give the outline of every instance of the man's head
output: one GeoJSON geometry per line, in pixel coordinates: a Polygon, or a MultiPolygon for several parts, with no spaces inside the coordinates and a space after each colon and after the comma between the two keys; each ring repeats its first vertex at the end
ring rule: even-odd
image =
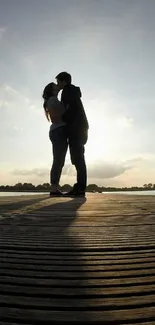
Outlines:
{"type": "Polygon", "coordinates": [[[60,73],[56,76],[57,84],[60,90],[64,88],[64,86],[69,85],[71,84],[72,80],[72,78],[70,74],[66,72],[62,72],[60,73]]]}

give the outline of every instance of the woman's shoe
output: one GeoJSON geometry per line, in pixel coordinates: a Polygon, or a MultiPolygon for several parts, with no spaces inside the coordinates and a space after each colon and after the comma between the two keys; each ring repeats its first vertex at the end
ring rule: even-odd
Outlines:
{"type": "Polygon", "coordinates": [[[50,197],[62,197],[63,195],[63,193],[59,190],[58,190],[54,192],[52,190],[50,193],[50,197]]]}

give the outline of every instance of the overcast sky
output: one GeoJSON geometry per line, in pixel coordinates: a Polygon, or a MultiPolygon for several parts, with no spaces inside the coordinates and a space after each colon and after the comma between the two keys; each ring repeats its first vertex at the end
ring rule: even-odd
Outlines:
{"type": "MultiPolygon", "coordinates": [[[[44,86],[51,81],[55,81],[55,76],[64,69],[73,75],[73,83],[81,87],[85,109],[90,123],[89,139],[86,149],[86,155],[88,167],[88,183],[96,183],[100,185],[110,185],[119,186],[140,185],[151,182],[155,184],[155,59],[155,0],[35,0],[0,0],[0,163],[0,184],[14,184],[18,182],[30,182],[37,184],[49,181],[49,172],[52,161],[51,143],[48,138],[49,124],[44,115],[41,96],[44,86]]],[[[63,173],[61,184],[75,182],[75,173],[68,156],[63,173]]]]}

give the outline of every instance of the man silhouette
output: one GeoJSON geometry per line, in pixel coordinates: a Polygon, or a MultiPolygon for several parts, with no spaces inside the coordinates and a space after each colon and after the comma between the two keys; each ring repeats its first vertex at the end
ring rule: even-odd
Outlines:
{"type": "Polygon", "coordinates": [[[65,194],[65,196],[85,196],[86,187],[87,179],[87,173],[85,159],[85,145],[87,141],[88,137],[88,131],[89,127],[88,122],[83,105],[81,99],[81,92],[80,88],[73,85],[72,82],[72,78],[70,74],[66,72],[60,72],[56,77],[57,83],[60,90],[62,90],[61,101],[65,107],[65,112],[63,116],[63,120],[66,124],[67,128],[68,140],[70,152],[71,160],[72,164],[76,166],[75,167],[77,172],[77,183],[73,187],[71,191],[65,194]]]}

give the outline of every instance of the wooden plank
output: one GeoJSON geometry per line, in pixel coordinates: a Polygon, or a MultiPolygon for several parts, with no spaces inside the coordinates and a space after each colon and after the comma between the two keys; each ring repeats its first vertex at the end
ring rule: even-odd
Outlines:
{"type": "Polygon", "coordinates": [[[113,287],[111,288],[119,287],[123,287],[139,285],[141,286],[150,285],[154,284],[155,280],[155,274],[151,276],[151,275],[147,274],[136,277],[108,278],[88,278],[84,280],[72,279],[71,278],[67,279],[61,278],[63,279],[53,279],[51,278],[49,279],[45,277],[44,279],[35,277],[35,273],[33,277],[20,277],[20,275],[16,277],[14,275],[8,276],[10,275],[1,275],[0,280],[0,284],[4,284],[20,286],[30,286],[35,287],[35,286],[39,287],[58,288],[77,288],[81,287],[90,288],[88,287],[96,288],[100,287],[102,288],[113,287]]]}
{"type": "MultiPolygon", "coordinates": [[[[19,323],[15,322],[12,323],[12,321],[10,322],[5,321],[1,322],[0,320],[0,325],[21,325],[21,323],[17,322],[19,323]]],[[[32,323],[26,323],[28,322],[25,323],[24,321],[24,325],[32,325],[32,323]]],[[[151,323],[151,325],[152,325],[152,324],[151,323]]]]}
{"type": "Polygon", "coordinates": [[[138,322],[138,323],[133,320],[133,322],[132,323],[128,322],[129,323],[123,323],[125,322],[118,324],[121,325],[119,324],[123,325],[127,324],[130,325],[134,325],[132,324],[136,325],[140,325],[138,324],[143,325],[155,325],[155,323],[153,319],[152,321],[148,319],[147,318],[145,322],[140,322],[142,321],[138,322]]]}
{"type": "MultiPolygon", "coordinates": [[[[126,221],[132,223],[133,226],[135,222],[136,223],[150,221],[154,222],[153,214],[150,212],[145,213],[137,212],[130,210],[126,213],[122,210],[121,212],[120,207],[118,211],[116,211],[116,208],[113,212],[110,206],[106,212],[104,206],[100,211],[96,210],[95,211],[87,210],[78,210],[78,214],[76,216],[77,221],[83,221],[88,222],[89,220],[92,222],[96,221],[97,222],[103,222],[103,224],[111,221],[111,226],[114,227],[117,222],[123,222],[123,224],[126,224],[126,221]]],[[[58,222],[62,221],[63,222],[73,220],[73,216],[75,211],[73,210],[68,211],[67,209],[63,211],[61,210],[56,210],[52,208],[47,211],[39,211],[39,216],[37,209],[35,212],[26,214],[19,216],[14,214],[14,220],[15,224],[19,224],[22,219],[23,226],[31,221],[34,226],[38,220],[43,223],[48,220],[48,223],[58,222]]],[[[2,224],[10,225],[12,218],[8,218],[5,220],[4,218],[2,224]]]]}
{"type": "MultiPolygon", "coordinates": [[[[50,238],[47,237],[48,234],[45,234],[41,233],[35,236],[35,232],[30,233],[25,235],[24,234],[20,234],[21,239],[17,237],[17,234],[15,239],[15,234],[6,235],[2,233],[1,234],[1,240],[9,241],[10,240],[19,240],[19,239],[23,241],[26,240],[34,240],[34,235],[35,237],[35,241],[47,241],[51,240],[51,242],[58,241],[62,241],[64,237],[65,238],[69,241],[78,240],[92,241],[93,243],[96,239],[97,242],[101,242],[103,243],[109,240],[107,237],[111,234],[107,230],[106,234],[105,232],[99,234],[93,233],[87,234],[89,233],[80,233],[72,235],[65,234],[65,233],[61,235],[57,232],[52,234],[52,237],[50,238]]],[[[154,239],[154,234],[150,234],[149,232],[142,235],[138,234],[139,233],[135,234],[134,242],[135,241],[149,241],[154,239]]],[[[113,232],[113,240],[114,242],[121,241],[126,241],[133,240],[133,236],[134,235],[130,236],[127,234],[122,234],[120,233],[116,235],[113,232]]]]}
{"type": "MultiPolygon", "coordinates": [[[[35,242],[41,241],[42,242],[62,242],[64,238],[67,242],[71,241],[72,243],[73,239],[75,241],[81,240],[84,242],[93,243],[96,241],[97,243],[101,243],[103,244],[110,241],[110,240],[111,239],[107,238],[108,233],[107,235],[106,233],[106,238],[104,233],[101,235],[100,233],[100,237],[98,234],[95,238],[95,234],[93,234],[89,236],[86,234],[81,234],[73,236],[69,236],[65,234],[62,235],[62,237],[58,234],[53,235],[51,239],[44,235],[46,234],[39,235],[35,237],[35,242]]],[[[130,241],[139,242],[149,242],[152,240],[153,244],[154,242],[154,236],[150,234],[146,234],[142,236],[139,236],[135,234],[135,238],[131,238],[130,236],[126,235],[122,235],[115,236],[115,234],[113,234],[113,241],[114,243],[130,241]]],[[[25,236],[24,235],[20,238],[16,237],[15,239],[15,234],[8,236],[6,236],[2,234],[1,239],[1,241],[9,242],[9,240],[15,242],[20,240],[23,242],[34,241],[34,239],[35,233],[34,235],[33,233],[25,236]]]]}
{"type": "Polygon", "coordinates": [[[3,263],[5,262],[10,263],[17,264],[15,263],[22,264],[38,264],[42,263],[45,265],[50,265],[54,263],[56,265],[77,265],[81,266],[88,265],[115,265],[120,264],[122,265],[130,263],[135,264],[141,264],[149,262],[154,262],[155,260],[155,256],[150,256],[142,257],[138,256],[137,258],[126,258],[128,257],[121,258],[117,258],[117,256],[114,258],[99,257],[95,256],[94,257],[90,256],[80,257],[80,255],[67,257],[65,256],[58,255],[56,259],[54,256],[52,256],[48,255],[35,257],[26,255],[15,255],[11,256],[5,255],[2,257],[0,257],[0,262],[3,263]]]}
{"type": "MultiPolygon", "coordinates": [[[[138,227],[142,230],[142,226],[150,227],[150,226],[155,224],[155,219],[154,221],[153,216],[151,219],[147,218],[143,219],[139,218],[139,220],[135,221],[130,218],[126,220],[125,221],[125,216],[120,219],[116,220],[113,221],[113,225],[110,226],[109,223],[112,222],[111,217],[108,221],[108,217],[104,216],[104,219],[97,220],[97,216],[96,218],[95,215],[89,220],[89,216],[87,219],[83,219],[82,216],[78,220],[77,218],[72,221],[71,227],[76,230],[77,227],[81,227],[84,232],[88,227],[88,230],[96,227],[98,230],[101,226],[103,228],[110,227],[114,229],[118,227],[123,227],[127,229],[138,227]]],[[[9,227],[11,224],[11,219],[13,219],[14,221],[14,226],[20,227],[19,226],[23,228],[30,225],[34,227],[36,226],[37,222],[40,222],[40,226],[38,224],[38,228],[41,227],[47,227],[47,219],[46,221],[47,216],[45,214],[44,217],[40,217],[30,218],[30,217],[24,220],[24,217],[22,221],[24,223],[21,225],[21,219],[20,221],[16,221],[16,219],[12,217],[10,220],[10,218],[4,219],[0,220],[2,225],[5,226],[9,227]]],[[[67,223],[71,223],[72,218],[68,218],[67,220],[56,220],[52,219],[48,221],[48,225],[56,229],[59,226],[63,228],[67,223]]],[[[55,212],[54,215],[55,217],[55,212]]]]}
{"type": "Polygon", "coordinates": [[[70,243],[57,243],[53,244],[47,241],[46,244],[38,241],[39,242],[29,241],[31,242],[22,241],[18,240],[20,241],[12,241],[12,246],[9,241],[7,242],[2,241],[2,244],[0,240],[0,244],[3,249],[11,247],[19,249],[20,246],[20,250],[21,249],[25,248],[29,250],[33,250],[35,249],[47,251],[57,250],[60,251],[68,251],[68,250],[72,251],[87,250],[87,251],[91,250],[102,251],[108,249],[119,250],[128,250],[129,248],[134,249],[140,249],[151,248],[155,249],[155,242],[152,243],[152,239],[148,242],[140,242],[126,241],[121,243],[117,242],[116,244],[110,241],[108,242],[110,243],[105,243],[101,246],[100,243],[94,245],[90,243],[90,244],[80,242],[76,244],[74,241],[70,243]]]}
{"type": "Polygon", "coordinates": [[[20,286],[16,284],[12,285],[8,284],[0,284],[0,293],[9,293],[12,295],[23,295],[23,291],[26,296],[36,296],[34,297],[41,296],[51,297],[54,295],[56,299],[58,295],[59,296],[65,296],[67,299],[67,296],[71,296],[75,297],[76,296],[77,298],[82,295],[87,297],[92,296],[92,295],[96,297],[98,296],[106,298],[106,297],[123,295],[122,296],[122,297],[129,296],[129,297],[137,295],[152,295],[152,297],[155,293],[155,285],[152,281],[149,286],[149,283],[138,286],[136,284],[128,287],[126,286],[120,287],[112,286],[108,288],[104,286],[102,288],[102,283],[99,288],[94,288],[90,286],[86,288],[87,282],[83,283],[83,287],[72,287],[72,288],[65,286],[64,288],[60,287],[54,287],[50,286],[49,288],[45,286],[45,287],[42,285],[37,287],[31,286],[27,283],[27,287],[20,286]]]}
{"type": "Polygon", "coordinates": [[[121,250],[117,251],[109,250],[108,252],[104,250],[100,252],[94,251],[83,251],[82,254],[75,251],[69,252],[70,251],[58,253],[52,250],[49,252],[47,251],[43,252],[39,250],[35,249],[30,250],[32,251],[25,250],[25,248],[22,249],[21,250],[19,246],[17,250],[12,247],[6,248],[5,251],[0,246],[0,254],[4,255],[8,255],[14,254],[18,256],[29,256],[34,258],[36,257],[37,258],[41,256],[41,258],[46,257],[44,258],[48,258],[50,257],[56,259],[60,259],[62,258],[66,260],[67,259],[74,259],[79,258],[84,259],[88,257],[89,258],[93,259],[97,258],[108,259],[108,258],[112,259],[119,258],[123,259],[127,258],[135,258],[139,256],[145,257],[150,256],[154,256],[155,252],[155,249],[151,249],[149,248],[144,250],[142,249],[137,248],[137,250],[124,250],[126,251],[121,250]]]}
{"type": "Polygon", "coordinates": [[[26,297],[21,294],[20,296],[10,295],[0,295],[0,306],[6,307],[21,308],[27,307],[31,309],[35,309],[50,310],[59,308],[64,309],[69,309],[73,308],[85,310],[87,309],[91,310],[91,307],[95,309],[95,307],[101,310],[115,309],[119,309],[140,308],[148,306],[148,307],[153,306],[155,312],[155,294],[145,295],[141,296],[139,295],[135,295],[127,297],[121,296],[123,297],[113,297],[109,295],[100,295],[100,299],[93,295],[89,296],[85,296],[81,291],[81,296],[77,297],[74,295],[69,298],[62,295],[57,296],[53,297],[46,297],[41,298],[33,295],[32,297],[30,296],[26,297]]]}
{"type": "Polygon", "coordinates": [[[99,321],[111,321],[115,322],[130,321],[139,321],[140,319],[144,322],[150,319],[155,321],[155,307],[146,307],[142,306],[141,308],[124,309],[114,310],[92,310],[91,306],[91,310],[85,311],[81,310],[81,311],[75,309],[70,311],[66,310],[54,310],[52,311],[36,309],[38,310],[31,309],[4,307],[6,308],[0,307],[0,313],[4,319],[18,320],[23,321],[34,321],[38,322],[40,321],[44,322],[49,321],[73,321],[71,322],[78,321],[85,321],[83,322],[92,321],[94,322],[99,321]]]}
{"type": "MultiPolygon", "coordinates": [[[[77,238],[85,237],[89,239],[101,239],[101,237],[104,241],[109,235],[113,235],[113,239],[117,238],[118,239],[125,239],[132,238],[133,240],[133,236],[136,235],[137,239],[147,239],[152,238],[155,233],[155,231],[151,231],[148,229],[147,231],[143,229],[143,232],[140,232],[140,229],[138,228],[130,234],[128,232],[125,227],[124,226],[121,233],[121,231],[117,229],[117,233],[116,230],[102,227],[101,226],[100,231],[95,230],[97,229],[91,229],[93,230],[87,232],[87,229],[84,231],[79,232],[79,229],[75,231],[72,227],[69,228],[70,232],[67,233],[66,234],[63,230],[63,233],[59,233],[59,226],[58,228],[54,227],[50,228],[50,224],[47,232],[42,230],[36,232],[34,228],[33,232],[31,229],[28,234],[27,232],[27,228],[23,231],[20,230],[20,237],[23,239],[31,237],[34,239],[34,235],[35,235],[35,239],[42,238],[40,237],[46,238],[49,234],[51,237],[51,239],[61,238],[60,234],[61,235],[65,236],[70,239],[77,238]],[[72,234],[71,231],[72,231],[74,232],[72,234]],[[56,230],[54,233],[54,229],[56,230]]],[[[4,239],[12,238],[11,239],[15,236],[17,230],[11,233],[11,231],[6,231],[4,233],[2,228],[1,230],[1,234],[4,239]]]]}
{"type": "Polygon", "coordinates": [[[42,271],[35,269],[36,270],[31,270],[17,269],[13,270],[12,268],[8,269],[0,269],[0,276],[3,275],[17,276],[24,277],[30,277],[43,278],[45,277],[49,279],[60,279],[64,278],[69,279],[77,279],[75,278],[81,279],[100,278],[104,279],[109,278],[126,278],[136,276],[138,277],[146,275],[147,276],[155,276],[155,268],[153,267],[148,269],[147,267],[144,269],[140,269],[120,270],[114,271],[116,270],[106,271],[101,271],[97,272],[93,271],[85,271],[84,269],[78,272],[79,271],[71,272],[65,271],[63,270],[58,272],[58,271],[53,272],[44,270],[42,271]]]}
{"type": "MultiPolygon", "coordinates": [[[[140,325],[138,324],[143,325],[154,325],[154,321],[147,321],[144,323],[142,322],[138,323],[140,322],[136,323],[138,322],[127,323],[129,325],[140,325]]],[[[21,323],[17,323],[16,321],[16,323],[8,322],[10,323],[3,321],[2,323],[0,320],[0,325],[21,325],[21,323]]],[[[27,325],[32,325],[32,323],[25,323],[25,322],[22,324],[27,325]]],[[[79,324],[81,323],[77,321],[75,322],[74,323],[75,325],[79,324]]],[[[103,324],[102,320],[101,322],[97,322],[98,325],[101,324],[103,324]]],[[[120,324],[122,325],[126,325],[126,323],[120,323],[119,324],[120,325],[120,324]]],[[[47,321],[48,323],[48,325],[50,321],[48,321],[47,320],[45,324],[47,324],[47,321]]],[[[90,320],[89,324],[91,325],[92,323],[90,320]]],[[[111,322],[109,323],[108,321],[108,324],[112,324],[111,322]]],[[[40,321],[37,323],[40,324],[40,321]]],[[[118,324],[117,322],[116,325],[118,325],[118,324]]],[[[55,325],[57,323],[56,321],[55,325]]],[[[61,321],[60,324],[62,324],[61,321]]],[[[65,324],[64,321],[63,324],[65,324]]]]}
{"type": "Polygon", "coordinates": [[[142,258],[140,258],[120,259],[114,258],[116,259],[92,259],[88,256],[84,259],[79,257],[72,259],[67,259],[63,258],[63,260],[59,255],[59,259],[57,258],[58,259],[51,258],[47,256],[43,258],[41,257],[37,259],[38,258],[28,257],[29,256],[16,257],[8,256],[0,257],[0,264],[3,265],[3,263],[11,263],[12,266],[17,264],[28,265],[38,265],[42,264],[50,266],[52,266],[54,262],[55,267],[56,266],[62,266],[64,267],[73,265],[74,266],[82,266],[86,267],[91,266],[96,266],[98,265],[103,267],[106,265],[121,265],[124,269],[124,265],[129,265],[133,264],[140,265],[143,267],[143,264],[148,263],[148,267],[150,263],[154,263],[155,259],[155,255],[152,257],[147,256],[142,258]]]}
{"type": "MultiPolygon", "coordinates": [[[[129,249],[130,246],[133,249],[139,248],[139,249],[148,247],[149,248],[155,248],[155,241],[150,240],[145,242],[139,241],[127,241],[127,240],[123,242],[111,242],[110,240],[104,243],[100,242],[90,242],[84,241],[83,243],[82,239],[75,242],[76,241],[68,241],[67,238],[64,243],[60,241],[59,242],[45,241],[47,242],[41,241],[34,242],[30,241],[12,241],[12,246],[15,248],[19,246],[24,247],[28,249],[37,249],[52,250],[56,249],[64,251],[68,250],[72,251],[75,246],[75,250],[82,250],[84,249],[88,251],[91,250],[103,251],[105,249],[115,249],[113,248],[120,249],[129,249]]],[[[11,243],[9,241],[4,243],[4,240],[2,244],[0,240],[0,243],[1,247],[11,247],[11,243]]]]}
{"type": "Polygon", "coordinates": [[[76,265],[67,265],[65,268],[65,265],[57,265],[53,264],[49,265],[35,264],[22,264],[15,264],[2,262],[1,265],[1,270],[5,269],[20,270],[27,270],[39,272],[39,271],[50,272],[85,272],[97,272],[95,273],[102,272],[107,272],[116,271],[120,272],[128,270],[129,272],[132,270],[137,270],[141,269],[151,270],[151,269],[155,271],[155,262],[152,262],[148,263],[148,262],[141,264],[134,264],[130,262],[130,263],[122,265],[116,264],[114,266],[110,264],[111,265],[92,265],[90,266],[86,264],[85,265],[84,270],[83,267],[79,267],[78,269],[76,265]]]}

